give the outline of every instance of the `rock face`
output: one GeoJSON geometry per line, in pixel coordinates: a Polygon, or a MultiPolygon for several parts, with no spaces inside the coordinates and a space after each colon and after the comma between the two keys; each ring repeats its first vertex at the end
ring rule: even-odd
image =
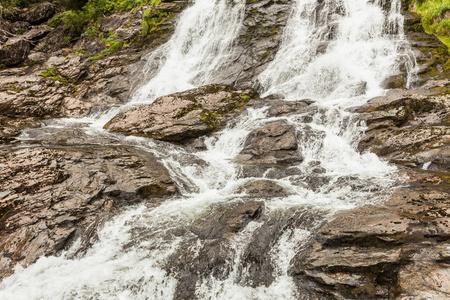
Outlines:
{"type": "Polygon", "coordinates": [[[144,136],[166,141],[180,141],[201,136],[219,129],[225,125],[227,121],[238,114],[246,103],[257,98],[257,94],[255,90],[251,89],[243,90],[236,90],[229,86],[215,85],[209,85],[200,88],[161,97],[151,104],[140,106],[125,112],[121,113],[112,119],[105,127],[111,131],[134,135],[144,136]]]}
{"type": "Polygon", "coordinates": [[[286,165],[301,162],[303,159],[301,154],[298,150],[297,140],[294,126],[284,121],[277,121],[262,128],[254,130],[248,136],[243,149],[236,159],[238,161],[251,164],[274,165],[286,165]]]}
{"type": "Polygon", "coordinates": [[[27,148],[12,151],[2,150],[0,158],[0,278],[8,275],[16,263],[27,265],[43,255],[53,255],[66,248],[76,237],[83,237],[86,243],[95,236],[96,226],[104,216],[113,212],[114,208],[142,201],[175,194],[177,189],[168,172],[151,154],[138,152],[124,147],[91,147],[85,148],[61,148],[57,149],[27,148]]]}
{"type": "MultiPolygon", "coordinates": [[[[421,89],[391,92],[388,96],[374,98],[357,110],[369,127],[359,146],[360,151],[371,151],[399,166],[399,176],[406,186],[398,188],[384,198],[388,200],[381,204],[340,212],[321,228],[307,249],[297,254],[292,261],[291,272],[301,290],[319,297],[326,295],[331,299],[447,299],[450,291],[448,283],[450,279],[449,265],[450,233],[449,229],[450,195],[450,139],[449,122],[450,118],[449,71],[445,65],[449,57],[443,44],[435,37],[425,33],[418,15],[408,12],[409,1],[403,1],[406,35],[411,42],[420,68],[416,85],[421,85],[421,89]]],[[[395,76],[383,82],[385,88],[404,89],[405,77],[395,76]]]]}
{"type": "Polygon", "coordinates": [[[450,220],[447,215],[450,210],[450,191],[448,179],[440,173],[432,173],[424,171],[405,170],[410,177],[410,187],[397,189],[385,204],[341,212],[334,216],[332,221],[321,228],[314,241],[307,251],[296,256],[293,261],[292,273],[301,283],[307,278],[315,283],[310,289],[334,295],[335,299],[399,299],[446,299],[449,289],[447,283],[449,279],[450,220]]]}
{"type": "Polygon", "coordinates": [[[406,94],[374,98],[357,110],[362,113],[362,117],[367,123],[369,128],[366,135],[359,145],[361,150],[369,150],[394,162],[423,167],[426,162],[430,169],[448,171],[450,135],[449,123],[450,117],[450,94],[426,95],[414,91],[406,94]]]}
{"type": "Polygon", "coordinates": [[[233,206],[223,206],[215,208],[204,217],[200,218],[189,227],[188,230],[201,240],[203,244],[197,253],[193,253],[188,245],[192,242],[189,238],[185,240],[186,247],[180,247],[178,251],[174,253],[169,261],[167,269],[177,275],[178,283],[175,293],[174,299],[194,299],[196,282],[201,278],[206,278],[211,275],[219,279],[225,279],[232,269],[226,258],[227,248],[226,240],[232,238],[232,236],[243,229],[250,222],[259,220],[264,209],[263,202],[254,202],[239,203],[233,206]]]}

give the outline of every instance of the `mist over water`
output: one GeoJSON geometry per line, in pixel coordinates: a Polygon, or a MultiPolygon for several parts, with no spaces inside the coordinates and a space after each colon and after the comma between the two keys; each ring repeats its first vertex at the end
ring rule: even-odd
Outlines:
{"type": "MultiPolygon", "coordinates": [[[[223,277],[200,273],[194,288],[197,299],[301,299],[302,293],[288,274],[291,259],[302,249],[326,216],[336,211],[381,201],[375,194],[393,186],[395,169],[368,152],[360,154],[356,149],[365,127],[347,108],[364,103],[368,99],[383,92],[380,85],[385,78],[398,73],[401,67],[413,68],[403,34],[400,0],[393,1],[389,9],[383,8],[385,1],[338,0],[296,0],[284,34],[281,47],[274,60],[260,76],[256,85],[264,95],[283,94],[287,101],[311,98],[317,102],[300,114],[273,118],[267,117],[267,108],[249,109],[232,125],[205,141],[208,150],[196,152],[171,144],[164,145],[142,138],[128,137],[121,141],[154,153],[169,170],[182,195],[154,206],[143,204],[125,209],[100,228],[98,241],[84,254],[74,255],[79,248],[77,244],[59,257],[43,257],[27,268],[16,267],[15,273],[0,283],[0,299],[174,299],[180,276],[170,267],[179,252],[185,253],[194,261],[206,244],[188,228],[200,220],[209,218],[215,211],[249,200],[238,190],[243,184],[259,179],[270,179],[286,189],[288,196],[250,200],[264,202],[264,217],[254,221],[221,245],[229,272],[223,277]],[[283,120],[295,126],[304,161],[288,168],[289,173],[273,168],[253,177],[245,176],[243,166],[235,162],[249,132],[275,120],[283,120]],[[287,223],[268,244],[267,259],[273,268],[271,285],[260,284],[250,271],[252,264],[245,261],[245,253],[261,231],[273,220],[287,223]]],[[[127,106],[152,102],[156,97],[214,82],[213,74],[233,51],[232,46],[242,23],[245,1],[197,0],[181,16],[174,34],[170,41],[148,57],[148,63],[143,71],[148,79],[137,91],[127,106]]],[[[99,116],[94,123],[102,126],[111,117],[109,112],[107,116],[99,116]]]]}

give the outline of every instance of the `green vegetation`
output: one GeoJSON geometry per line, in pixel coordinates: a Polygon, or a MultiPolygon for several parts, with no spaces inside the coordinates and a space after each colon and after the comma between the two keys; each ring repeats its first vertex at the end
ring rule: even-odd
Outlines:
{"type": "Polygon", "coordinates": [[[411,9],[418,13],[422,16],[422,24],[425,30],[429,34],[434,34],[450,49],[450,19],[445,17],[446,13],[450,15],[450,1],[446,0],[414,0],[411,9]]]}
{"type": "MultiPolygon", "coordinates": [[[[171,17],[172,15],[171,13],[163,12],[157,9],[152,8],[148,8],[148,9],[144,11],[143,17],[142,30],[142,36],[146,36],[153,31],[155,31],[161,23],[162,23],[167,19],[171,17]]],[[[158,0],[152,0],[152,2],[155,1],[160,1],[158,0]]]]}
{"type": "Polygon", "coordinates": [[[65,82],[67,82],[67,80],[61,75],[59,73],[54,67],[49,67],[51,68],[45,68],[41,70],[42,72],[38,75],[49,79],[50,79],[54,81],[65,82]]]}
{"type": "Polygon", "coordinates": [[[204,123],[208,125],[211,129],[216,130],[220,128],[221,124],[220,120],[218,119],[220,116],[220,114],[208,111],[209,110],[204,110],[200,113],[200,117],[199,119],[204,123]]]}
{"type": "MultiPolygon", "coordinates": [[[[49,26],[56,27],[62,23],[65,31],[74,35],[79,34],[83,36],[96,36],[102,19],[105,15],[109,15],[121,11],[127,11],[146,4],[154,5],[158,5],[161,0],[89,0],[85,1],[81,0],[69,0],[66,7],[70,9],[49,20],[49,26]]],[[[9,0],[12,1],[20,1],[18,0],[9,0]]]]}

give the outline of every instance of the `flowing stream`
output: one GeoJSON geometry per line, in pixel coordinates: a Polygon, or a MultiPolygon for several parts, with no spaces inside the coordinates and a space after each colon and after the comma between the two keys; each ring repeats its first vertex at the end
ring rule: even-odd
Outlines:
{"type": "MultiPolygon", "coordinates": [[[[388,76],[397,74],[401,65],[412,70],[413,64],[408,62],[407,44],[403,36],[403,18],[400,13],[400,0],[393,0],[389,8],[384,8],[387,0],[296,0],[277,55],[274,60],[259,77],[256,85],[263,95],[283,94],[287,101],[307,98],[317,101],[305,113],[269,119],[266,108],[254,109],[250,108],[231,125],[216,135],[206,139],[207,151],[191,152],[179,146],[133,137],[123,138],[122,142],[153,152],[168,168],[182,195],[153,206],[143,204],[125,209],[99,229],[99,240],[85,253],[76,255],[78,244],[57,257],[43,257],[27,268],[16,267],[14,274],[0,283],[0,299],[185,299],[186,295],[198,299],[303,299],[302,291],[289,274],[291,260],[302,248],[327,216],[334,212],[380,201],[376,193],[386,190],[394,184],[395,168],[380,160],[375,154],[357,152],[356,147],[365,128],[347,108],[363,104],[369,98],[384,93],[379,84],[388,76]],[[272,168],[253,172],[232,161],[242,150],[247,134],[269,122],[281,119],[295,125],[304,162],[286,169],[272,168]],[[194,230],[219,211],[249,201],[264,202],[263,216],[250,222],[243,230],[226,239],[218,240],[219,246],[197,235],[194,230]],[[258,199],[251,199],[238,190],[244,184],[258,179],[269,179],[288,190],[289,196],[258,199]],[[221,259],[217,265],[204,269],[204,257],[221,259]],[[205,255],[213,246],[221,255],[205,255]],[[249,253],[258,256],[258,263],[249,259],[249,253]],[[189,273],[184,269],[179,265],[189,265],[189,273]]],[[[102,116],[90,116],[90,132],[95,134],[116,112],[141,103],[150,103],[159,96],[215,82],[214,74],[231,54],[242,22],[245,6],[245,0],[197,0],[181,15],[176,31],[170,41],[150,56],[144,72],[148,81],[139,88],[129,103],[102,116]]]]}

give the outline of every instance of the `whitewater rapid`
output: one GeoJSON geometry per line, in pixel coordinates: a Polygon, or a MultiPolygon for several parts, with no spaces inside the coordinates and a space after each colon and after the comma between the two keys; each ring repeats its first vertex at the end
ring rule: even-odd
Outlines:
{"type": "MultiPolygon", "coordinates": [[[[371,153],[359,153],[356,147],[366,127],[348,108],[362,104],[369,98],[383,93],[382,80],[398,73],[402,63],[412,69],[403,32],[403,18],[400,13],[400,0],[394,0],[388,12],[383,8],[384,0],[371,1],[351,0],[296,0],[277,55],[255,84],[263,95],[283,94],[287,101],[308,98],[315,101],[310,110],[294,115],[279,117],[267,117],[267,108],[249,109],[233,125],[206,139],[207,151],[192,152],[180,146],[169,144],[162,149],[152,140],[133,137],[122,138],[122,142],[153,152],[169,170],[181,193],[180,197],[168,200],[157,206],[139,205],[125,209],[105,224],[98,232],[98,241],[85,253],[74,257],[79,244],[57,257],[44,257],[26,268],[17,265],[14,274],[0,282],[0,299],[174,299],[179,278],[166,267],[175,254],[183,248],[195,258],[206,242],[186,229],[219,207],[248,201],[238,189],[245,183],[259,179],[270,179],[286,189],[290,196],[256,199],[264,203],[266,219],[252,222],[223,244],[231,271],[224,279],[210,274],[201,275],[195,286],[195,297],[199,299],[299,299],[302,294],[289,274],[290,261],[304,246],[327,214],[381,201],[375,194],[393,186],[395,169],[371,153]],[[242,149],[247,136],[251,131],[275,120],[284,120],[295,127],[304,162],[289,168],[289,174],[281,176],[269,169],[260,176],[244,177],[242,166],[232,161],[242,149]],[[302,215],[318,215],[317,222],[286,227],[275,240],[268,241],[271,246],[267,254],[274,268],[274,281],[269,285],[252,286],[252,280],[242,267],[244,252],[266,220],[297,218],[302,215]],[[319,175],[313,171],[319,163],[322,171],[319,175]],[[319,185],[307,184],[321,180],[319,185]]],[[[147,64],[143,72],[147,81],[136,92],[130,102],[117,110],[143,103],[150,103],[159,96],[215,82],[214,74],[233,52],[233,44],[242,25],[245,7],[245,0],[197,0],[182,13],[175,32],[169,42],[147,58],[147,64]]],[[[118,110],[90,117],[91,133],[102,127],[118,110]]]]}

